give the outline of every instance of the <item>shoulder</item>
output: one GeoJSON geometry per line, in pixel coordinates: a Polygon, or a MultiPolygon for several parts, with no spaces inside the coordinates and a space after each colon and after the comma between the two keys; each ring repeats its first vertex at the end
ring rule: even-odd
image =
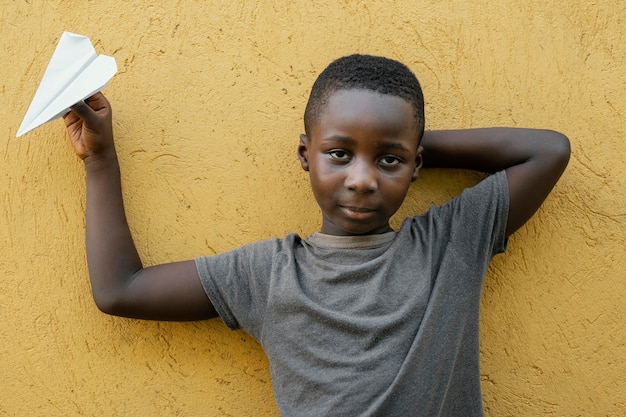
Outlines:
{"type": "Polygon", "coordinates": [[[291,234],[281,238],[274,238],[250,243],[229,251],[215,255],[199,257],[195,259],[196,266],[201,283],[206,293],[219,315],[227,326],[232,329],[242,328],[246,330],[256,338],[260,336],[260,326],[263,321],[265,305],[273,275],[277,269],[276,265],[287,260],[300,244],[301,240],[297,234],[291,234]]]}
{"type": "Polygon", "coordinates": [[[509,203],[509,190],[505,171],[500,171],[485,178],[475,185],[466,189],[458,196],[438,206],[433,206],[425,213],[405,220],[399,232],[407,233],[422,240],[426,240],[435,245],[447,245],[451,244],[461,246],[491,242],[496,246],[498,252],[503,251],[506,245],[505,233],[509,203]]]}
{"type": "Polygon", "coordinates": [[[465,214],[470,215],[474,212],[481,212],[488,208],[499,208],[506,213],[508,208],[509,194],[508,184],[505,171],[500,171],[486,177],[476,184],[463,190],[461,194],[439,205],[432,205],[426,212],[406,220],[423,221],[428,221],[428,219],[446,219],[465,214]]]}
{"type": "Polygon", "coordinates": [[[297,233],[291,233],[282,238],[275,237],[268,239],[252,242],[222,253],[197,257],[196,262],[198,268],[205,269],[208,265],[218,263],[243,262],[246,260],[250,261],[254,260],[258,261],[267,260],[268,258],[281,252],[293,250],[302,244],[302,239],[297,233]]]}

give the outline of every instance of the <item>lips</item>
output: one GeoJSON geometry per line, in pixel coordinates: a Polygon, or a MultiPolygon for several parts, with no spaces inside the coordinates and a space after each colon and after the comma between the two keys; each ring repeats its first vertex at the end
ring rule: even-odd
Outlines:
{"type": "Polygon", "coordinates": [[[375,209],[361,207],[353,206],[341,206],[343,209],[358,213],[366,213],[376,211],[375,209]]]}
{"type": "Polygon", "coordinates": [[[340,208],[344,213],[348,217],[357,220],[365,219],[369,217],[378,210],[376,210],[371,208],[355,206],[351,206],[341,205],[340,208]]]}

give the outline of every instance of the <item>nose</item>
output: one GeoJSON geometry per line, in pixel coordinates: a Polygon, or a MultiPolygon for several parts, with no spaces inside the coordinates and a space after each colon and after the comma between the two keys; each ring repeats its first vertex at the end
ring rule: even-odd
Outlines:
{"type": "Polygon", "coordinates": [[[368,193],[377,190],[378,184],[376,176],[376,168],[372,166],[365,161],[354,160],[347,170],[347,175],[345,181],[345,187],[358,193],[368,193]]]}

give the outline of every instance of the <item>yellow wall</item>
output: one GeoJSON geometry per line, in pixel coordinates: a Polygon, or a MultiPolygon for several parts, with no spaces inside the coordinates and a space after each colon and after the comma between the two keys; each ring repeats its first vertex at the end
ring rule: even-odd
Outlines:
{"type": "MultiPolygon", "coordinates": [[[[451,0],[345,1],[149,1],[0,0],[2,64],[0,68],[0,221],[0,416],[277,416],[264,354],[257,344],[243,332],[229,332],[219,320],[196,323],[156,323],[114,318],[99,313],[91,300],[84,253],[84,172],[68,143],[61,121],[50,123],[17,140],[14,135],[63,30],[89,35],[99,52],[115,56],[120,70],[105,91],[112,103],[128,217],[145,264],[190,258],[222,251],[255,240],[295,231],[305,234],[315,231],[320,217],[294,154],[306,98],[315,75],[337,56],[357,52],[387,55],[407,63],[421,79],[427,100],[427,128],[456,128],[501,125],[552,128],[566,133],[572,140],[573,156],[567,172],[538,215],[511,239],[509,253],[496,258],[487,278],[482,305],[482,378],[487,416],[623,416],[626,411],[626,281],[626,178],[625,161],[626,69],[626,4],[622,1],[451,0]]],[[[451,196],[477,177],[459,172],[425,171],[413,188],[402,213],[412,213],[451,196]]]]}

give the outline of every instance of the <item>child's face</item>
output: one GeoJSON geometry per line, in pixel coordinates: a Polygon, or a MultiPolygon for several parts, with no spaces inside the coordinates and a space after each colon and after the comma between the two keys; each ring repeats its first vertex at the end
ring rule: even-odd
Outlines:
{"type": "Polygon", "coordinates": [[[399,97],[379,94],[368,90],[339,90],[331,96],[317,123],[309,130],[310,137],[302,135],[298,151],[303,169],[309,171],[312,190],[323,214],[322,233],[337,235],[375,234],[390,231],[389,220],[402,204],[411,182],[416,179],[421,165],[421,147],[418,148],[418,134],[412,106],[409,102],[399,97]]]}

